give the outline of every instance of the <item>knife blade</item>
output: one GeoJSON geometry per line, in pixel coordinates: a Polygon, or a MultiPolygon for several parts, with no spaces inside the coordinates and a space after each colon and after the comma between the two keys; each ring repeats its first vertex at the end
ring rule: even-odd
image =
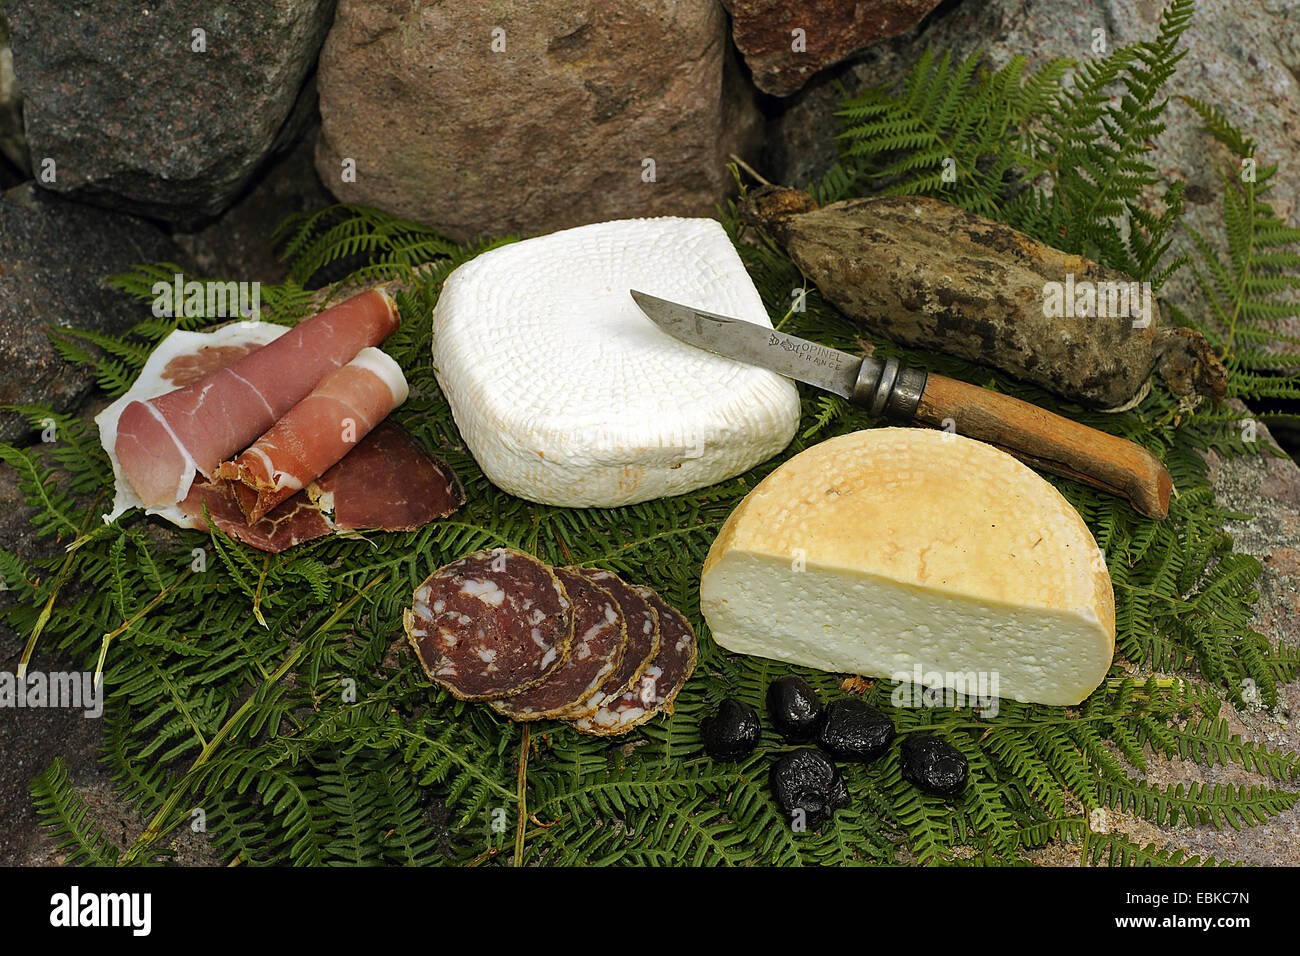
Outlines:
{"type": "Polygon", "coordinates": [[[1034,467],[1075,480],[1128,499],[1138,512],[1156,519],[1166,518],[1173,480],[1161,462],[1139,445],[1089,427],[1010,396],[899,364],[896,359],[854,355],[761,325],[670,301],[636,290],[628,290],[639,308],[657,327],[682,342],[749,365],[757,366],[840,396],[874,416],[905,425],[918,424],[955,432],[995,445],[1034,467]]]}
{"type": "Polygon", "coordinates": [[[862,358],[757,324],[678,304],[632,289],[631,296],[644,313],[661,329],[681,341],[745,364],[755,365],[850,399],[863,362],[862,358]]]}

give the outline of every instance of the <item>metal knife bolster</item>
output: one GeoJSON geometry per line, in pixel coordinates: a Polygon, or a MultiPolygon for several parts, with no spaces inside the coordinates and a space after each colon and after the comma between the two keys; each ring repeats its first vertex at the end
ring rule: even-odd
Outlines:
{"type": "Polygon", "coordinates": [[[913,420],[926,385],[927,371],[901,366],[896,358],[878,359],[868,355],[863,359],[853,391],[849,398],[852,403],[867,410],[873,416],[883,416],[890,421],[905,424],[913,420]]]}

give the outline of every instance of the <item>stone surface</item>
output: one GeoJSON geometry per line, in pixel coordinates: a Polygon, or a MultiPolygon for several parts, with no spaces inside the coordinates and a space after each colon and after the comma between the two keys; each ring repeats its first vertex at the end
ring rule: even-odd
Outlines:
{"type": "MultiPolygon", "coordinates": [[[[1300,166],[1288,161],[1300,146],[1300,4],[1292,0],[1200,0],[1182,42],[1188,52],[1166,89],[1171,98],[1164,117],[1168,127],[1147,157],[1165,182],[1180,178],[1187,182],[1184,224],[1208,237],[1223,251],[1220,172],[1231,156],[1201,130],[1201,120],[1178,95],[1197,97],[1219,107],[1244,134],[1257,140],[1260,164],[1280,163],[1268,199],[1281,217],[1295,225],[1300,204],[1300,166]]],[[[968,0],[937,12],[918,27],[864,51],[852,64],[826,72],[802,91],[772,123],[761,170],[771,180],[802,187],[820,176],[836,159],[838,82],[849,92],[901,80],[927,45],[960,59],[982,49],[995,69],[1021,53],[1029,58],[1031,68],[1057,56],[1083,61],[1091,57],[1095,30],[1103,30],[1107,49],[1154,37],[1164,4],[1161,0],[1089,0],[1080,4],[1041,3],[1030,0],[968,0]]],[[[1193,314],[1203,314],[1190,270],[1183,269],[1160,291],[1163,296],[1193,314]]],[[[1300,319],[1289,319],[1283,330],[1300,335],[1300,319]]]]}
{"type": "Polygon", "coordinates": [[[41,177],[47,159],[54,160],[54,181],[40,180],[46,188],[168,221],[190,223],[219,212],[236,197],[268,155],[293,109],[332,18],[334,0],[287,0],[283,2],[211,3],[188,0],[165,4],[122,3],[117,0],[88,0],[75,4],[51,4],[42,0],[6,0],[17,81],[22,90],[25,132],[36,174],[41,177]]]}
{"type": "Polygon", "coordinates": [[[313,122],[298,140],[293,149],[260,172],[250,189],[217,219],[194,232],[175,232],[172,237],[188,256],[200,276],[268,283],[282,283],[287,276],[287,265],[279,260],[279,251],[273,241],[274,232],[284,219],[293,214],[327,206],[334,201],[316,175],[314,164],[314,143],[318,127],[313,122]]]}
{"type": "Polygon", "coordinates": [[[13,69],[13,60],[7,23],[0,8],[0,155],[16,168],[30,173],[30,165],[22,123],[21,95],[13,69]]]}
{"type": "Polygon", "coordinates": [[[878,41],[898,35],[919,23],[942,0],[740,0],[721,0],[732,16],[732,37],[752,73],[753,83],[766,93],[785,97],[800,90],[817,72],[878,41]]]}
{"type": "MultiPolygon", "coordinates": [[[[54,197],[28,183],[0,196],[0,405],[16,403],[45,403],[60,411],[71,411],[92,389],[95,379],[89,370],[68,364],[51,346],[46,326],[69,326],[117,335],[148,316],[140,305],[106,286],[102,279],[140,263],[183,260],[180,250],[156,226],[142,220],[54,197]]],[[[25,419],[11,412],[0,412],[0,441],[19,443],[36,439],[25,419]]]]}
{"type": "Polygon", "coordinates": [[[631,0],[622,3],[538,1],[422,6],[382,0],[342,0],[321,56],[318,78],[322,124],[316,159],[322,181],[342,201],[365,203],[427,224],[454,238],[542,232],[603,220],[652,215],[711,215],[733,184],[725,166],[729,152],[747,153],[757,133],[757,112],[729,52],[725,13],[714,0],[631,0]],[[343,182],[344,159],[355,160],[355,182],[343,182]]]}
{"type": "MultiPolygon", "coordinates": [[[[835,138],[843,127],[835,114],[843,97],[876,86],[895,87],[915,62],[933,33],[933,24],[947,22],[942,12],[896,37],[878,43],[857,53],[849,61],[821,72],[797,94],[779,103],[770,116],[762,151],[760,171],[773,182],[804,189],[819,179],[839,157],[839,141],[835,138]]],[[[974,5],[985,0],[967,0],[974,5]]]]}

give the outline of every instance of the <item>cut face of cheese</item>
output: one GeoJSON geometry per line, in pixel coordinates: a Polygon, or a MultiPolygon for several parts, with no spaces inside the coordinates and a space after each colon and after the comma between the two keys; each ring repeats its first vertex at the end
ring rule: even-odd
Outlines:
{"type": "Polygon", "coordinates": [[[1013,457],[989,445],[946,432],[883,427],[830,439],[794,457],[762,481],[729,516],[704,563],[700,606],[717,642],[725,648],[825,670],[911,681],[919,671],[927,682],[971,693],[974,680],[1010,699],[1060,705],[1079,704],[1100,684],[1112,662],[1115,637],[1114,598],[1104,558],[1079,514],[1051,485],[1013,457]]]}
{"type": "Polygon", "coordinates": [[[433,354],[436,373],[466,444],[489,479],[503,490],[530,500],[554,505],[611,507],[685,493],[739,474],[782,450],[792,438],[800,417],[796,388],[783,377],[688,346],[658,329],[638,308],[628,292],[632,289],[770,327],[763,303],[725,231],[713,220],[668,217],[607,222],[571,229],[491,250],[455,270],[446,280],[434,316],[433,354]]]}

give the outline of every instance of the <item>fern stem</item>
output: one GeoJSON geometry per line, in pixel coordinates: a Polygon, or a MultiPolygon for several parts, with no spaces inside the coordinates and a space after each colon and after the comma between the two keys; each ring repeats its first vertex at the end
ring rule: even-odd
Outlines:
{"type": "Polygon", "coordinates": [[[475,867],[494,856],[499,852],[499,848],[495,847],[490,847],[472,859],[465,864],[468,867],[475,867]]]}
{"type": "MultiPolygon", "coordinates": [[[[54,587],[43,607],[22,652],[16,673],[16,679],[20,681],[25,680],[28,666],[39,638],[52,615],[54,604],[68,578],[76,553],[70,549],[66,555],[57,575],[54,587]]],[[[105,495],[102,491],[91,504],[80,527],[77,531],[79,538],[84,536],[86,528],[98,510],[99,504],[105,495]]]]}
{"type": "Polygon", "coordinates": [[[581,566],[592,565],[594,562],[616,560],[618,556],[630,552],[638,551],[647,546],[666,539],[711,532],[716,533],[717,527],[695,526],[668,529],[638,538],[626,541],[613,550],[607,551],[581,562],[581,566]]]}
{"type": "Polygon", "coordinates": [[[160,592],[145,606],[125,620],[113,631],[103,634],[100,651],[94,675],[94,681],[97,686],[101,682],[107,650],[112,640],[126,632],[136,623],[152,611],[180,585],[182,579],[178,578],[173,583],[160,592]]]}
{"type": "Polygon", "coordinates": [[[562,534],[556,523],[553,520],[550,524],[552,534],[558,543],[565,560],[566,565],[573,565],[573,557],[562,534]]]}
{"type": "MultiPolygon", "coordinates": [[[[1170,689],[1181,688],[1185,683],[1181,678],[1175,677],[1152,677],[1156,686],[1163,689],[1170,689]]],[[[1106,682],[1107,689],[1112,691],[1120,689],[1124,682],[1131,678],[1108,678],[1106,682]]],[[[1140,697],[1136,693],[1135,698],[1140,697]]]]}
{"type": "Polygon", "coordinates": [[[262,567],[253,597],[252,609],[255,618],[264,629],[269,627],[262,613],[260,606],[263,589],[267,573],[270,563],[271,556],[268,554],[264,556],[262,567]]]}
{"type": "MultiPolygon", "coordinates": [[[[934,729],[946,732],[955,730],[976,731],[984,731],[1009,728],[1035,730],[1052,726],[1075,726],[1088,723],[1113,723],[1123,717],[1109,712],[1100,714],[1080,714],[1076,716],[1010,721],[992,717],[982,722],[962,723],[941,721],[931,722],[924,725],[925,729],[934,729]]],[[[761,752],[778,753],[798,748],[793,744],[787,747],[775,747],[761,752]]]]}
{"type": "Polygon", "coordinates": [[[742,169],[764,186],[772,186],[773,184],[761,175],[751,166],[735,153],[730,153],[729,155],[732,161],[736,163],[738,167],[742,169]]]}
{"type": "Polygon", "coordinates": [[[149,665],[151,670],[166,687],[182,716],[197,740],[200,748],[207,747],[207,740],[192,713],[184,695],[177,690],[165,669],[161,668],[151,659],[149,665]]]}
{"type": "Polygon", "coordinates": [[[1247,215],[1247,238],[1233,311],[1228,327],[1222,360],[1226,362],[1232,353],[1237,323],[1247,296],[1246,287],[1252,274],[1252,264],[1256,238],[1255,191],[1253,182],[1244,182],[1242,186],[1245,196],[1247,215]]]}
{"type": "MultiPolygon", "coordinates": [[[[73,552],[92,542],[105,533],[110,530],[116,530],[121,531],[122,529],[115,524],[102,524],[91,531],[82,533],[65,547],[65,551],[69,553],[73,552]]],[[[92,508],[92,513],[97,509],[92,508]]]]}
{"type": "Polygon", "coordinates": [[[528,819],[526,804],[527,770],[530,742],[530,723],[523,722],[517,780],[517,794],[518,814],[513,865],[519,867],[523,865],[523,857],[525,830],[528,819]]]}

